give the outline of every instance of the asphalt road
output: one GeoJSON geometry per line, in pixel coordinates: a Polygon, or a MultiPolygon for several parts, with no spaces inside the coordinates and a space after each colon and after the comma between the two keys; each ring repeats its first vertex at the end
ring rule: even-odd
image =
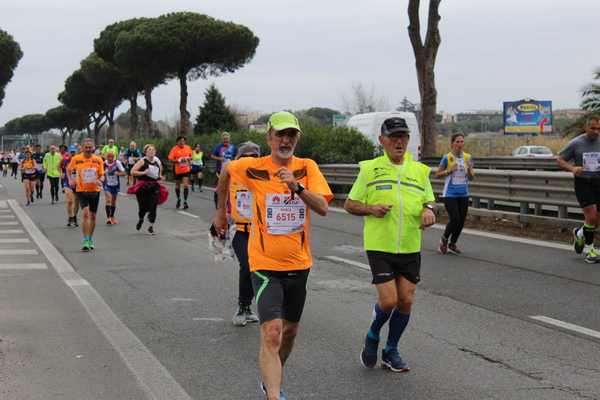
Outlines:
{"type": "MultiPolygon", "coordinates": [[[[0,214],[14,215],[18,226],[0,226],[4,229],[19,229],[25,224],[18,211],[22,209],[58,253],[53,256],[37,235],[24,231],[31,244],[0,243],[0,249],[35,249],[38,254],[0,255],[2,263],[48,264],[47,270],[0,270],[0,399],[123,399],[154,398],[233,399],[259,399],[257,362],[258,326],[235,328],[230,321],[236,302],[237,265],[214,262],[207,246],[207,229],[213,212],[212,192],[191,193],[189,215],[175,211],[173,198],[159,210],[156,237],[134,231],[137,202],[124,196],[119,199],[117,214],[120,226],[97,226],[95,251],[90,254],[80,253],[81,231],[67,227],[63,202],[52,207],[47,199],[24,208],[22,190],[16,180],[0,178],[0,214]],[[55,259],[62,257],[72,268],[72,272],[56,272],[55,259]],[[6,211],[1,211],[2,200],[16,199],[22,207],[9,203],[6,211]],[[181,387],[185,395],[168,395],[181,387]],[[55,388],[51,396],[41,390],[47,387],[55,388]],[[146,384],[153,381],[164,382],[158,387],[146,384]],[[80,291],[96,289],[89,296],[80,291]]],[[[370,321],[374,295],[361,246],[362,219],[332,211],[326,218],[315,218],[311,235],[315,264],[309,282],[309,295],[296,347],[286,368],[284,386],[290,399],[600,399],[600,265],[588,265],[570,250],[468,234],[460,241],[465,251],[461,256],[441,256],[434,251],[441,232],[436,228],[425,232],[422,273],[411,322],[400,344],[402,354],[413,370],[403,375],[360,368],[357,356],[370,321]]],[[[104,217],[103,202],[98,215],[104,217]]],[[[0,237],[18,237],[0,233],[0,237]]]]}

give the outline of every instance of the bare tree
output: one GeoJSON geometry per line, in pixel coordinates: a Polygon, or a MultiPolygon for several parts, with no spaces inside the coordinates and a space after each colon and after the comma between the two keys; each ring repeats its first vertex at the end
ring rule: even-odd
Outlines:
{"type": "Polygon", "coordinates": [[[344,111],[354,114],[360,114],[378,111],[382,111],[388,108],[388,102],[385,97],[377,95],[374,84],[373,84],[368,92],[361,83],[358,83],[353,85],[349,96],[345,95],[342,96],[342,100],[344,111]]]}
{"type": "Polygon", "coordinates": [[[422,141],[422,151],[424,156],[431,156],[435,154],[436,148],[436,139],[437,135],[435,122],[437,103],[437,91],[435,85],[435,73],[434,73],[436,57],[441,41],[440,33],[438,28],[440,19],[439,10],[439,6],[442,0],[429,0],[429,7],[427,31],[424,44],[421,37],[420,28],[420,19],[419,12],[420,0],[409,0],[408,13],[410,23],[408,29],[410,40],[415,54],[417,75],[421,100],[421,111],[420,126],[422,141]]]}

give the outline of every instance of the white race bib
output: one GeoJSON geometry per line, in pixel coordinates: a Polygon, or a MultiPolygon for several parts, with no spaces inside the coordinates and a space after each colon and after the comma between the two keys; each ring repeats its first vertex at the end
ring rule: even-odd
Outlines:
{"type": "Polygon", "coordinates": [[[134,157],[129,157],[128,160],[128,164],[131,165],[135,164],[136,161],[135,161],[134,157]]]}
{"type": "Polygon", "coordinates": [[[267,230],[269,234],[278,235],[284,235],[303,231],[306,218],[306,207],[303,201],[296,195],[293,200],[290,194],[268,194],[266,197],[266,216],[267,230]]]}
{"type": "Polygon", "coordinates": [[[153,165],[149,165],[147,171],[147,176],[153,179],[158,179],[160,170],[159,171],[159,167],[153,165]]]}
{"type": "Polygon", "coordinates": [[[584,152],[583,155],[583,170],[587,172],[596,172],[600,171],[600,152],[584,152]]]}
{"type": "Polygon", "coordinates": [[[32,174],[36,173],[36,170],[32,168],[28,169],[25,169],[25,174],[32,174]]]}
{"type": "Polygon", "coordinates": [[[114,175],[107,175],[107,181],[106,179],[107,186],[117,186],[119,185],[119,181],[118,176],[113,174],[114,175]]]}
{"type": "Polygon", "coordinates": [[[457,159],[457,166],[456,170],[452,173],[451,177],[453,185],[463,185],[467,184],[468,180],[467,173],[466,167],[465,169],[464,159],[457,159]]]}
{"type": "Polygon", "coordinates": [[[86,168],[82,170],[82,179],[84,184],[96,183],[97,181],[97,170],[93,168],[86,168]]]}
{"type": "Polygon", "coordinates": [[[238,213],[241,217],[248,218],[252,218],[252,193],[248,191],[237,191],[236,194],[236,208],[238,213]]]}

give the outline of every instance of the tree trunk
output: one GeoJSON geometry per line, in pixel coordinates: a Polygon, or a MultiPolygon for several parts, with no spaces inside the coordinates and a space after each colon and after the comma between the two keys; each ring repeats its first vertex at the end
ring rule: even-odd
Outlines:
{"type": "Polygon", "coordinates": [[[68,130],[68,145],[70,146],[72,143],[72,139],[74,131],[72,130],[68,130]]]}
{"type": "Polygon", "coordinates": [[[129,133],[131,138],[137,137],[138,133],[138,121],[139,121],[137,109],[137,93],[134,94],[136,95],[132,95],[129,99],[130,105],[130,126],[129,133]]]}
{"type": "Polygon", "coordinates": [[[109,139],[113,139],[115,138],[115,134],[114,115],[115,110],[114,107],[111,111],[106,114],[106,117],[108,122],[107,137],[107,142],[108,140],[109,139]]]}
{"type": "Polygon", "coordinates": [[[61,130],[61,145],[65,145],[66,137],[68,129],[64,128],[62,129],[61,130]]]}
{"type": "Polygon", "coordinates": [[[187,134],[191,132],[190,125],[190,114],[187,110],[188,91],[187,86],[187,71],[179,71],[178,75],[180,83],[180,134],[187,134]]]}
{"type": "Polygon", "coordinates": [[[419,10],[420,0],[409,0],[408,13],[410,24],[408,28],[409,35],[415,56],[418,82],[421,100],[421,114],[420,123],[422,152],[423,156],[435,156],[437,133],[436,124],[437,102],[437,91],[435,85],[435,63],[438,49],[441,42],[441,36],[438,28],[440,19],[439,10],[440,0],[430,0],[427,31],[424,45],[421,36],[419,10]]]}
{"type": "Polygon", "coordinates": [[[148,137],[152,137],[153,133],[152,113],[153,109],[152,102],[152,89],[153,88],[149,87],[144,90],[144,96],[146,105],[146,109],[144,114],[145,122],[145,128],[146,132],[143,132],[142,136],[148,137]]]}

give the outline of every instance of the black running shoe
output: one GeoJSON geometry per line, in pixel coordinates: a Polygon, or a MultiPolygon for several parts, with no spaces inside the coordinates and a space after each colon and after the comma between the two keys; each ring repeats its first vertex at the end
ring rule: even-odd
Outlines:
{"type": "Polygon", "coordinates": [[[188,203],[186,202],[184,202],[183,210],[184,208],[184,210],[189,208],[188,203]]]}
{"type": "Polygon", "coordinates": [[[148,233],[152,235],[155,235],[155,232],[152,225],[150,225],[148,229],[148,233]]]}
{"type": "Polygon", "coordinates": [[[179,198],[176,203],[176,208],[179,209],[181,205],[181,201],[179,198]]]}
{"type": "Polygon", "coordinates": [[[143,222],[143,220],[139,220],[136,225],[136,230],[140,231],[139,230],[141,229],[143,222]]]}

